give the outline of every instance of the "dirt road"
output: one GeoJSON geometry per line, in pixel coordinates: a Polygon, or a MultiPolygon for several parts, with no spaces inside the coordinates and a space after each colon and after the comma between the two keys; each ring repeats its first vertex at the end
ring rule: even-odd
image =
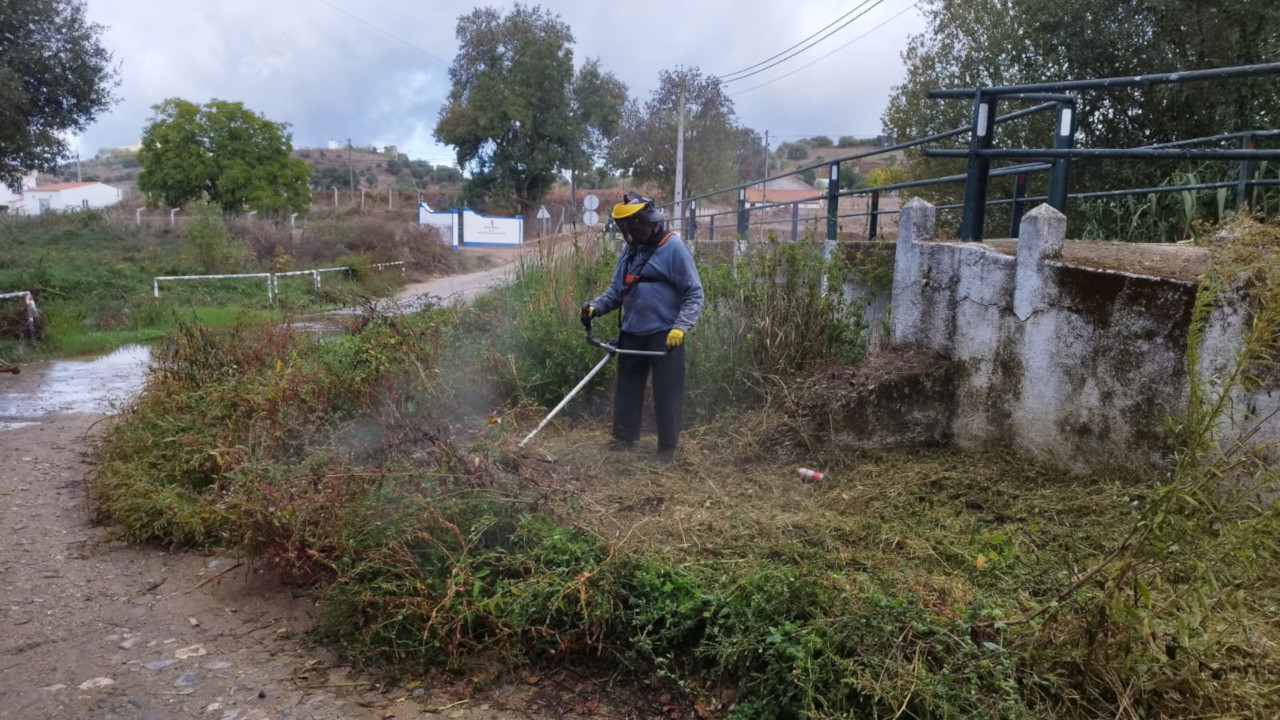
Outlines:
{"type": "Polygon", "coordinates": [[[518,256],[511,256],[496,267],[470,274],[440,277],[423,282],[406,285],[397,295],[397,303],[404,311],[409,312],[418,309],[427,302],[450,304],[456,302],[468,302],[484,291],[492,287],[510,281],[515,271],[518,256]]]}
{"type": "MultiPolygon", "coordinates": [[[[146,349],[127,349],[95,361],[57,361],[24,368],[22,375],[0,375],[0,599],[0,720],[91,718],[262,720],[270,718],[532,718],[603,714],[597,685],[547,677],[536,683],[489,681],[481,693],[467,677],[442,676],[378,687],[371,678],[353,676],[327,652],[310,644],[303,634],[314,625],[319,610],[314,598],[271,583],[260,570],[237,559],[132,546],[113,539],[111,529],[94,524],[86,497],[86,477],[92,470],[91,449],[113,399],[120,400],[139,387],[146,349]]],[[[481,279],[469,276],[432,282],[415,292],[471,293],[481,279]]],[[[510,268],[485,271],[491,281],[510,268]]]]}

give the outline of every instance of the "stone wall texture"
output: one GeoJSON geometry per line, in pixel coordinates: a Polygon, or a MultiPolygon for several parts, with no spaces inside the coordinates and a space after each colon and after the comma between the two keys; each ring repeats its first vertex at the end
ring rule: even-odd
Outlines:
{"type": "Polygon", "coordinates": [[[1065,235],[1065,216],[1044,204],[1023,218],[1016,257],[1000,254],[977,243],[934,242],[934,208],[917,198],[903,207],[894,270],[891,321],[891,342],[939,353],[955,362],[952,438],[962,448],[1002,447],[1080,471],[1160,463],[1168,453],[1165,423],[1185,410],[1189,391],[1185,359],[1197,285],[1186,281],[1070,266],[1059,262],[1065,235]]]}

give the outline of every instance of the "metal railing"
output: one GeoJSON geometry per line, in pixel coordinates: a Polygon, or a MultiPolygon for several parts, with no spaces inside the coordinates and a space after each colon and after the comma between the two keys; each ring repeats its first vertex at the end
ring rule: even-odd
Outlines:
{"type": "MultiPolygon", "coordinates": [[[[336,267],[280,272],[231,274],[168,276],[157,276],[153,278],[153,297],[158,300],[160,296],[160,281],[185,281],[231,279],[266,278],[268,296],[273,305],[279,298],[279,278],[284,277],[308,275],[312,277],[314,291],[321,290],[321,274],[333,272],[353,272],[353,268],[349,266],[336,267]]],[[[380,270],[389,267],[399,266],[403,275],[406,264],[402,261],[373,264],[368,267],[380,270]]],[[[0,294],[0,298],[6,297],[0,294]]]]}
{"type": "Polygon", "coordinates": [[[1011,205],[1010,237],[1016,237],[1021,214],[1029,203],[1045,202],[1065,213],[1070,200],[1153,194],[1227,188],[1235,190],[1236,208],[1242,207],[1251,188],[1280,186],[1280,181],[1255,177],[1258,161],[1280,160],[1280,150],[1257,148],[1259,139],[1280,137],[1280,129],[1264,128],[1127,148],[1078,148],[1074,147],[1080,101],[1076,91],[1222,80],[1280,75],[1280,62],[1200,71],[1004,86],[931,91],[928,96],[935,99],[972,98],[971,123],[940,133],[806,165],[768,178],[732,185],[685,199],[681,208],[671,203],[662,206],[688,240],[696,240],[705,222],[710,238],[715,240],[717,218],[728,218],[740,244],[746,241],[750,227],[777,226],[779,222],[766,219],[767,211],[791,208],[791,240],[797,240],[801,205],[824,202],[825,239],[829,245],[837,240],[840,219],[867,217],[867,239],[878,236],[880,218],[898,211],[879,207],[882,195],[908,189],[963,183],[963,203],[938,205],[939,210],[961,210],[960,239],[981,241],[988,206],[1011,205]],[[1088,158],[1140,160],[1165,159],[1232,161],[1240,164],[1234,181],[1071,192],[1070,175],[1072,161],[1088,158]],[[875,186],[839,189],[842,164],[921,147],[924,156],[966,158],[965,173],[875,186]],[[1055,113],[1052,146],[1043,148],[995,148],[994,143],[997,126],[1051,110],[1055,113]],[[829,182],[825,191],[816,188],[812,196],[769,203],[766,182],[819,170],[824,170],[829,182]],[[1013,198],[988,199],[990,178],[1014,176],[1013,198]],[[1047,194],[1027,196],[1028,175],[1048,173],[1047,194]],[[860,196],[868,198],[866,212],[841,213],[840,200],[860,196]],[[928,145],[968,135],[968,148],[922,148],[928,145]],[[1037,103],[996,117],[997,101],[1037,103]],[[1187,146],[1239,141],[1239,149],[1198,149],[1187,146]],[[992,169],[992,160],[1025,160],[1024,164],[992,169]],[[747,203],[747,190],[761,187],[761,203],[747,203]],[[715,202],[731,192],[734,200],[715,202]],[[720,206],[699,211],[699,205],[720,206]]]}
{"type": "Polygon", "coordinates": [[[19,291],[17,292],[0,293],[0,300],[19,298],[23,300],[25,305],[27,334],[28,338],[34,340],[37,334],[37,322],[40,314],[35,301],[34,296],[30,291],[19,291]]]}

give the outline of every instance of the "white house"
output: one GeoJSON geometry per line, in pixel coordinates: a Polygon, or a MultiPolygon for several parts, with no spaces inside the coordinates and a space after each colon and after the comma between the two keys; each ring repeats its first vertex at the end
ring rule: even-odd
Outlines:
{"type": "Polygon", "coordinates": [[[69,182],[24,190],[21,213],[25,215],[38,215],[48,211],[68,211],[103,208],[117,204],[121,199],[121,190],[99,182],[69,182]]]}
{"type": "Polygon", "coordinates": [[[37,175],[34,171],[21,178],[20,185],[15,188],[0,184],[0,214],[6,213],[11,214],[20,214],[23,203],[23,191],[35,188],[37,175]]]}

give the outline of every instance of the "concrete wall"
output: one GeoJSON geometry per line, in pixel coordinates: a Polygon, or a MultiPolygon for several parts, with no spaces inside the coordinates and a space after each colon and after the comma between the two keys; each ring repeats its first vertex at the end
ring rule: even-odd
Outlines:
{"type": "Polygon", "coordinates": [[[1190,282],[1070,266],[1054,261],[1062,253],[1066,217],[1044,204],[1024,217],[1016,258],[1001,254],[974,243],[934,242],[934,207],[916,198],[903,208],[895,259],[891,341],[941,353],[956,363],[953,441],[963,447],[1001,446],[1076,470],[1159,462],[1165,453],[1165,421],[1185,410],[1188,390],[1185,353],[1197,286],[1190,282]]]}

